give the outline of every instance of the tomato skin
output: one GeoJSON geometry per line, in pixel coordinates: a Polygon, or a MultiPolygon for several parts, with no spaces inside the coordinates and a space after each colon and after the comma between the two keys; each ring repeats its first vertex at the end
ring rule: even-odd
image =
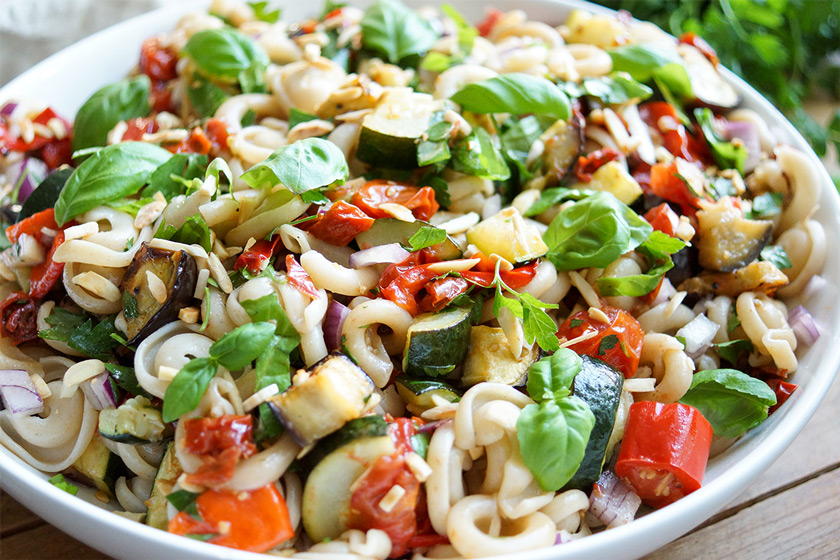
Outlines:
{"type": "Polygon", "coordinates": [[[439,311],[449,304],[451,301],[468,290],[469,286],[468,282],[464,278],[450,277],[430,281],[424,287],[427,293],[422,299],[420,303],[421,311],[426,312],[439,311]]]}
{"type": "Polygon", "coordinates": [[[636,319],[624,310],[605,305],[601,309],[610,321],[608,324],[592,319],[589,314],[588,310],[581,311],[566,320],[557,332],[557,337],[562,340],[570,340],[591,332],[597,332],[595,336],[568,347],[581,355],[585,354],[609,364],[622,372],[625,378],[633,377],[637,371],[644,340],[644,332],[636,319]],[[610,349],[601,349],[601,342],[605,336],[616,335],[619,341],[610,349]]]}
{"type": "Polygon", "coordinates": [[[411,210],[416,219],[428,221],[439,208],[439,204],[436,202],[434,190],[430,187],[420,187],[405,185],[390,181],[382,180],[373,180],[362,186],[352,197],[352,202],[370,216],[376,218],[389,218],[390,214],[379,208],[382,203],[394,203],[399,204],[411,210]]]}
{"type": "Polygon", "coordinates": [[[217,486],[231,479],[237,462],[242,458],[250,457],[258,451],[253,441],[253,422],[251,415],[226,415],[216,418],[199,418],[183,420],[184,426],[184,446],[187,452],[200,456],[202,464],[195,472],[186,474],[187,481],[193,485],[217,486]]]}
{"type": "Polygon", "coordinates": [[[227,124],[222,119],[210,118],[204,125],[206,132],[206,134],[212,145],[212,152],[217,153],[227,149],[227,141],[229,134],[227,124]]]}
{"type": "Polygon", "coordinates": [[[696,408],[680,403],[668,404],[650,401],[642,401],[631,405],[615,468],[616,475],[629,484],[646,504],[657,509],[670,504],[701,487],[711,446],[712,427],[696,408]],[[667,487],[667,495],[662,490],[667,487]]]}
{"type": "Polygon", "coordinates": [[[676,163],[658,163],[651,166],[650,179],[650,183],[651,191],[656,195],[666,200],[679,205],[683,214],[690,216],[694,216],[699,208],[699,201],[703,200],[690,191],[687,185],[679,176],[676,163]]]}
{"type": "Polygon", "coordinates": [[[55,221],[54,208],[50,208],[39,212],[6,228],[5,233],[7,237],[12,243],[16,243],[22,234],[27,234],[35,237],[40,243],[44,235],[42,231],[44,228],[54,230],[60,229],[55,221]]]}
{"type": "Polygon", "coordinates": [[[642,120],[651,127],[659,131],[662,136],[665,148],[673,155],[691,162],[700,162],[705,166],[712,163],[711,155],[705,142],[689,134],[685,126],[681,122],[675,109],[671,104],[664,102],[651,102],[640,105],[639,110],[642,120]]]}
{"type": "Polygon", "coordinates": [[[320,295],[316,286],[306,271],[297,261],[292,254],[286,255],[286,265],[287,279],[290,285],[302,293],[309,296],[313,299],[317,299],[320,295]]]}
{"type": "Polygon", "coordinates": [[[611,148],[604,148],[591,153],[586,156],[579,156],[575,172],[579,181],[583,183],[589,183],[592,179],[592,174],[608,162],[616,160],[620,158],[619,152],[611,148]]]}
{"type": "Polygon", "coordinates": [[[41,153],[41,158],[50,170],[56,169],[62,165],[71,163],[72,159],[72,144],[71,138],[67,137],[63,139],[51,142],[43,146],[41,153]]]}
{"type": "Polygon", "coordinates": [[[482,37],[486,37],[491,33],[493,28],[504,15],[504,12],[495,8],[487,8],[485,19],[476,26],[479,33],[482,37]]]}
{"type": "Polygon", "coordinates": [[[168,531],[180,535],[221,533],[219,524],[225,522],[230,524],[228,532],[209,539],[209,543],[254,552],[265,552],[294,536],[294,529],[291,525],[288,511],[284,498],[274,484],[269,484],[263,487],[245,492],[237,492],[210,490],[204,492],[196,499],[196,506],[202,521],[197,520],[185,512],[180,512],[169,522],[168,531]]]}
{"type": "Polygon", "coordinates": [[[187,138],[175,144],[163,145],[164,148],[173,153],[193,153],[203,155],[209,154],[213,145],[201,127],[195,127],[187,138]]]}
{"type": "Polygon", "coordinates": [[[144,134],[157,132],[159,128],[156,122],[153,118],[145,117],[135,118],[126,121],[127,128],[122,137],[121,141],[141,141],[144,134]]]}
{"type": "Polygon", "coordinates": [[[787,401],[790,396],[795,392],[798,387],[798,385],[784,381],[778,378],[774,378],[765,381],[770,388],[774,391],[777,400],[776,404],[770,407],[767,414],[772,414],[787,401]]]}
{"type": "MultiPolygon", "coordinates": [[[[513,289],[518,289],[524,287],[532,280],[536,273],[536,269],[539,263],[536,260],[528,264],[513,269],[509,271],[500,271],[499,275],[502,281],[509,287],[513,289]]],[[[469,282],[485,288],[490,287],[495,277],[495,273],[488,271],[476,271],[472,270],[462,272],[461,276],[469,282]]],[[[483,268],[482,262],[474,268],[483,268]]]]}
{"type": "Polygon", "coordinates": [[[414,316],[420,312],[420,307],[417,301],[417,296],[427,283],[440,274],[430,270],[425,265],[415,266],[407,266],[389,265],[388,269],[394,266],[395,278],[384,285],[385,272],[380,280],[380,296],[394,302],[414,316]]]}
{"type": "Polygon", "coordinates": [[[13,344],[17,346],[24,343],[38,340],[38,333],[36,320],[38,311],[38,307],[33,299],[24,292],[20,291],[11,293],[0,304],[0,335],[12,338],[13,344]]]}
{"type": "Polygon", "coordinates": [[[262,240],[258,241],[246,251],[239,255],[234,266],[235,270],[247,269],[253,275],[259,274],[267,265],[272,256],[275,256],[282,246],[280,243],[281,240],[279,235],[275,235],[269,240],[262,240]]]}
{"type": "Polygon", "coordinates": [[[317,238],[328,243],[339,246],[346,246],[360,233],[369,230],[375,220],[354,205],[342,201],[338,201],[332,205],[326,213],[319,217],[317,221],[307,231],[317,238]]]}
{"type": "Polygon", "coordinates": [[[149,38],[142,44],[139,62],[140,71],[154,81],[167,81],[177,77],[177,72],[176,67],[178,59],[177,55],[168,47],[162,48],[157,38],[149,38]]]}
{"type": "Polygon", "coordinates": [[[673,237],[679,225],[679,216],[672,210],[668,204],[663,203],[646,212],[644,217],[654,229],[673,237]]]}

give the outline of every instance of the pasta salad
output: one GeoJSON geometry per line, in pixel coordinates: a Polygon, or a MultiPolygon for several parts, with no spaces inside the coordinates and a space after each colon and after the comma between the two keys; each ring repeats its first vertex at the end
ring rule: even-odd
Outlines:
{"type": "Polygon", "coordinates": [[[719,73],[716,53],[695,33],[675,38],[622,12],[608,16],[576,10],[560,25],[490,8],[476,25],[448,4],[413,10],[394,0],[379,0],[365,9],[328,2],[318,17],[291,23],[268,3],[213,0],[209,12],[186,15],[171,31],[145,40],[129,77],[95,91],[70,121],[39,100],[13,99],[0,106],[0,216],[6,235],[0,242],[0,444],[73,495],[83,484],[129,519],[172,533],[236,549],[300,558],[481,558],[558,545],[631,522],[646,511],[666,507],[701,487],[708,458],[769,417],[796,389],[797,354],[817,340],[820,331],[809,311],[793,302],[821,272],[827,253],[824,227],[813,218],[820,182],[807,156],[782,142],[719,73]]]}

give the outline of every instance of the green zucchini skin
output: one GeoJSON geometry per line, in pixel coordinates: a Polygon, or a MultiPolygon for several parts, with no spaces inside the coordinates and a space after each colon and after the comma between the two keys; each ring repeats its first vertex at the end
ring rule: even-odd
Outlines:
{"type": "Polygon", "coordinates": [[[460,393],[448,384],[437,380],[412,378],[404,375],[400,375],[395,379],[395,383],[398,393],[404,400],[410,412],[417,415],[435,406],[432,400],[432,395],[437,395],[450,402],[457,402],[461,397],[460,393]]]}
{"type": "Polygon", "coordinates": [[[170,442],[156,474],[151,495],[147,503],[147,510],[145,524],[163,530],[167,530],[168,521],[166,496],[173,491],[178,478],[183,473],[175,454],[174,443],[170,442]]]}
{"type": "Polygon", "coordinates": [[[588,492],[600,476],[605,460],[608,444],[614,425],[622,391],[624,378],[620,372],[611,366],[599,360],[583,355],[581,372],[574,379],[573,394],[587,403],[595,417],[595,423],[580,466],[572,478],[562,490],[578,489],[588,492]]]}
{"type": "Polygon", "coordinates": [[[403,363],[403,371],[410,376],[427,376],[436,377],[443,376],[453,371],[464,359],[470,342],[471,322],[471,313],[469,309],[461,308],[454,309],[435,314],[426,314],[418,316],[408,330],[407,341],[403,363]]]}
{"type": "Polygon", "coordinates": [[[320,440],[312,450],[303,459],[304,467],[313,468],[325,457],[337,449],[355,440],[363,438],[385,436],[388,432],[387,423],[384,417],[379,415],[368,415],[348,421],[342,428],[320,440]]]}

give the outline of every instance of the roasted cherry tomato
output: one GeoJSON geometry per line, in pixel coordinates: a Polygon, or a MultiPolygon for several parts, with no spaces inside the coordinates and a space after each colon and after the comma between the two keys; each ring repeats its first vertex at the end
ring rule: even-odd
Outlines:
{"type": "Polygon", "coordinates": [[[446,277],[428,282],[424,287],[427,295],[423,297],[420,303],[421,311],[426,312],[439,311],[445,307],[454,299],[458,296],[467,292],[469,285],[465,279],[456,277],[446,277]]]}
{"type": "Polygon", "coordinates": [[[376,218],[386,218],[392,215],[379,208],[382,203],[393,203],[401,205],[409,209],[416,219],[427,221],[439,209],[439,205],[436,201],[434,190],[430,187],[420,187],[404,185],[394,182],[382,180],[373,180],[362,186],[352,197],[352,202],[370,216],[376,218]]]}
{"type": "Polygon", "coordinates": [[[347,246],[359,233],[369,230],[375,220],[357,207],[343,201],[338,201],[332,205],[326,213],[320,216],[317,220],[308,230],[310,234],[328,243],[339,246],[347,246]]]}
{"type": "Polygon", "coordinates": [[[187,138],[175,144],[168,144],[161,146],[173,153],[192,153],[204,155],[209,154],[213,145],[201,127],[194,127],[187,138]]]}
{"type": "Polygon", "coordinates": [[[604,305],[601,310],[607,318],[608,324],[599,319],[597,314],[593,317],[588,310],[581,311],[566,320],[557,332],[557,338],[568,341],[592,333],[597,334],[568,347],[579,354],[585,354],[605,362],[622,372],[626,379],[634,376],[637,370],[643,345],[644,333],[637,320],[625,310],[604,305]]]}
{"type": "Polygon", "coordinates": [[[664,403],[645,401],[631,405],[615,468],[616,475],[629,484],[646,505],[656,508],[661,508],[700,488],[704,475],[712,440],[712,426],[695,407],[679,403],[664,403]]]}
{"type": "Polygon", "coordinates": [[[44,229],[55,231],[60,229],[55,220],[55,215],[53,207],[39,212],[6,228],[5,232],[8,239],[13,243],[17,242],[19,238],[22,234],[27,234],[34,237],[40,242],[44,236],[44,229]]]}
{"type": "Polygon", "coordinates": [[[142,44],[139,62],[140,71],[148,76],[154,81],[167,81],[177,77],[177,72],[176,67],[178,58],[174,51],[169,47],[161,47],[159,40],[156,38],[149,38],[142,44]]]}
{"type": "Polygon", "coordinates": [[[586,156],[579,156],[575,171],[577,177],[580,182],[585,183],[591,182],[593,174],[601,167],[608,162],[616,160],[620,158],[620,154],[615,150],[611,148],[604,148],[591,153],[586,156]]]}
{"type": "Polygon", "coordinates": [[[0,334],[5,337],[11,337],[14,344],[18,345],[28,342],[38,340],[37,317],[38,307],[34,300],[24,292],[13,292],[0,303],[0,318],[2,322],[0,326],[0,334]]]}
{"type": "Polygon", "coordinates": [[[122,137],[122,141],[141,141],[144,134],[150,134],[158,131],[159,128],[157,123],[154,119],[147,117],[129,119],[126,123],[127,127],[122,137]]]}
{"type": "MultiPolygon", "coordinates": [[[[501,279],[506,285],[512,289],[518,289],[523,287],[529,283],[535,275],[538,262],[535,260],[528,264],[520,266],[508,271],[500,271],[499,275],[501,279]]],[[[495,263],[491,271],[487,271],[482,258],[482,262],[471,270],[462,272],[460,276],[469,282],[482,287],[490,287],[495,277],[495,263]]],[[[486,259],[492,263],[490,259],[486,259]]]]}
{"type": "Polygon", "coordinates": [[[196,507],[200,520],[182,511],[170,520],[168,527],[169,532],[181,535],[215,535],[206,540],[211,543],[232,548],[254,552],[264,552],[293,537],[295,533],[290,521],[288,510],[284,498],[275,485],[272,483],[254,490],[235,492],[219,490],[207,490],[196,498],[196,507]]]}
{"type": "Polygon", "coordinates": [[[775,393],[777,401],[775,405],[771,406],[768,411],[768,415],[774,413],[779,407],[785,403],[798,387],[796,384],[786,382],[780,379],[776,378],[774,379],[770,379],[765,381],[767,384],[775,393]]]}
{"type": "Polygon", "coordinates": [[[277,254],[278,250],[282,247],[281,240],[279,235],[274,235],[271,240],[262,240],[258,241],[247,250],[240,254],[235,263],[234,270],[241,270],[246,269],[250,274],[255,275],[259,274],[268,264],[271,258],[277,254]]]}
{"type": "Polygon", "coordinates": [[[699,201],[704,200],[696,195],[688,186],[684,180],[680,178],[676,163],[657,163],[652,166],[650,172],[650,186],[652,193],[668,201],[679,205],[683,214],[693,216],[699,208],[699,201]]]}
{"type": "Polygon", "coordinates": [[[712,163],[711,156],[705,142],[691,135],[680,121],[675,109],[671,104],[664,102],[651,102],[640,105],[639,109],[640,115],[647,124],[661,133],[665,148],[673,155],[694,162],[700,161],[704,166],[712,163]]]}
{"type": "Polygon", "coordinates": [[[198,469],[186,475],[187,482],[195,485],[217,486],[232,479],[236,464],[240,459],[249,457],[258,452],[253,440],[253,424],[251,415],[226,415],[216,418],[201,418],[182,420],[184,424],[184,447],[189,453],[199,456],[203,462],[198,469]]]}
{"type": "Polygon", "coordinates": [[[674,236],[679,224],[679,216],[672,210],[668,204],[663,203],[645,212],[644,217],[654,229],[672,237],[674,236]]]}
{"type": "Polygon", "coordinates": [[[314,299],[320,297],[318,289],[307,272],[297,261],[292,254],[288,254],[285,261],[286,265],[287,279],[290,285],[302,293],[314,299]]]}

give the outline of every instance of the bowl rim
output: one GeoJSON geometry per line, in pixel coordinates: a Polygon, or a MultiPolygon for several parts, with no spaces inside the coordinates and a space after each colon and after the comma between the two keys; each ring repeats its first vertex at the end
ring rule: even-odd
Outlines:
{"type": "MultiPolygon", "coordinates": [[[[714,514],[732,500],[786,449],[814,413],[833,382],[840,366],[840,353],[825,352],[810,373],[806,384],[774,415],[776,422],[767,421],[745,436],[751,439],[762,435],[763,441],[697,491],[662,510],[656,510],[625,525],[556,547],[527,551],[500,557],[535,560],[615,553],[616,547],[623,546],[644,554],[680,537],[714,514]],[[645,542],[633,546],[632,540],[645,542]]],[[[161,546],[169,552],[194,557],[254,560],[267,557],[263,554],[241,551],[183,538],[110,513],[102,508],[58,489],[47,481],[47,476],[26,464],[9,450],[0,445],[0,486],[23,504],[76,538],[109,553],[115,553],[93,538],[91,531],[75,530],[79,524],[93,524],[103,529],[161,546]]],[[[123,30],[165,22],[170,27],[175,17],[207,6],[210,0],[188,0],[136,16],[91,35],[53,54],[0,88],[0,102],[12,97],[9,93],[24,89],[43,75],[60,72],[60,67],[77,63],[73,56],[80,50],[119,39],[123,30]]],[[[817,169],[824,192],[820,194],[819,203],[836,222],[840,212],[840,198],[825,167],[801,135],[776,107],[734,73],[722,67],[722,74],[759,113],[781,131],[784,142],[805,153],[817,169]]],[[[500,0],[496,4],[526,3],[561,6],[565,9],[579,7],[594,12],[612,14],[612,10],[576,0],[500,0]]],[[[830,335],[832,341],[840,341],[840,314],[834,313],[822,337],[830,335]]],[[[480,0],[454,0],[453,4],[486,4],[480,0]]]]}

